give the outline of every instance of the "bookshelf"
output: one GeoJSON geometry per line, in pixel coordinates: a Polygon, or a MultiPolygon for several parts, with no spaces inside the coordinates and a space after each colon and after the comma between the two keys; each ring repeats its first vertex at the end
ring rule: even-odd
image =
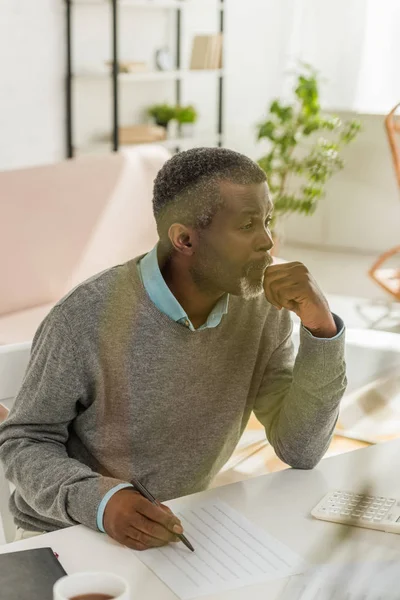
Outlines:
{"type": "MultiPolygon", "coordinates": [[[[119,80],[121,83],[155,81],[183,79],[193,76],[197,77],[210,75],[223,76],[224,72],[223,69],[186,70],[181,70],[159,71],[148,71],[137,73],[119,73],[119,80]]],[[[102,79],[109,78],[109,74],[100,72],[86,73],[84,72],[75,74],[76,79],[102,79]]]]}
{"type": "MultiPolygon", "coordinates": [[[[156,144],[171,150],[176,150],[178,147],[180,150],[184,150],[198,146],[221,145],[223,141],[218,134],[212,135],[199,135],[188,138],[180,137],[182,138],[169,138],[165,140],[157,141],[156,144]]],[[[84,155],[103,154],[108,152],[110,148],[110,144],[106,142],[94,142],[94,143],[78,147],[79,155],[84,155]]],[[[120,150],[127,149],[134,146],[144,145],[143,144],[124,144],[120,146],[120,150]]]]}
{"type": "MultiPolygon", "coordinates": [[[[181,0],[119,0],[119,5],[122,7],[128,6],[132,7],[136,7],[150,9],[158,9],[163,8],[167,9],[174,8],[180,8],[181,0]]],[[[83,5],[87,6],[94,5],[102,5],[109,4],[109,0],[74,0],[75,5],[83,5]]]]}
{"type": "MultiPolygon", "coordinates": [[[[191,4],[191,3],[200,0],[119,0],[119,5],[122,7],[128,6],[136,8],[157,9],[178,9],[176,8],[183,9],[191,4]]],[[[74,0],[74,4],[87,6],[94,5],[104,5],[109,4],[110,0],[74,0]]],[[[224,8],[223,1],[219,1],[216,6],[220,9],[224,8]]]]}
{"type": "MultiPolygon", "coordinates": [[[[214,144],[223,146],[223,111],[224,69],[187,70],[181,68],[182,22],[182,10],[194,3],[201,3],[203,0],[64,0],[66,20],[66,84],[65,88],[66,124],[66,157],[72,158],[78,153],[83,154],[112,151],[116,152],[127,145],[120,145],[119,136],[120,118],[119,101],[125,85],[137,85],[157,81],[175,81],[175,104],[181,104],[181,82],[191,77],[215,77],[217,88],[217,130],[214,135],[200,136],[189,138],[168,139],[157,143],[178,151],[192,146],[214,144]],[[135,73],[119,73],[118,67],[119,29],[118,25],[121,11],[126,9],[168,10],[175,13],[175,45],[176,63],[174,69],[166,71],[146,71],[135,73]],[[110,144],[98,143],[77,147],[74,143],[73,124],[74,120],[72,95],[74,80],[84,81],[111,80],[112,88],[112,140],[110,144]],[[97,5],[109,5],[111,9],[112,57],[112,67],[109,71],[105,70],[86,72],[73,71],[73,19],[79,18],[79,6],[95,6],[97,5]]],[[[225,2],[220,0],[216,4],[219,15],[219,33],[224,34],[224,18],[225,2]]]]}

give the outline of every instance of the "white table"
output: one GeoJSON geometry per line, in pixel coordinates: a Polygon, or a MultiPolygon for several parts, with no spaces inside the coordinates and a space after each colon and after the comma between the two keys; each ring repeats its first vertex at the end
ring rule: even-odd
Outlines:
{"type": "MultiPolygon", "coordinates": [[[[241,512],[252,521],[285,543],[307,560],[316,562],[344,560],[348,557],[364,559],[366,546],[381,546],[385,555],[396,553],[400,559],[400,535],[389,534],[360,528],[348,528],[352,535],[341,547],[343,554],[331,552],[339,533],[347,530],[342,526],[315,520],[310,517],[310,511],[323,495],[332,489],[362,490],[366,484],[373,482],[372,493],[400,498],[400,440],[386,443],[323,460],[316,469],[309,471],[287,470],[218,488],[169,502],[171,508],[179,506],[187,507],[200,501],[219,498],[241,512]]],[[[132,599],[176,600],[176,596],[146,567],[137,558],[136,553],[118,544],[103,534],[97,533],[81,525],[20,542],[0,546],[0,553],[4,553],[31,548],[50,546],[59,554],[61,563],[68,573],[92,570],[107,570],[121,575],[130,581],[133,590],[132,599]]],[[[236,600],[250,597],[254,600],[277,599],[286,582],[282,581],[240,589],[217,595],[208,596],[208,600],[236,600]]]]}

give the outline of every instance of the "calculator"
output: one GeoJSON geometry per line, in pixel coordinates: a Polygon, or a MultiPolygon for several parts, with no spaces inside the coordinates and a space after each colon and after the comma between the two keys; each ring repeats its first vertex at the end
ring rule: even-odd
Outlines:
{"type": "Polygon", "coordinates": [[[400,500],[394,498],[379,496],[364,495],[346,491],[332,491],[323,498],[311,512],[313,517],[319,519],[338,523],[366,528],[379,530],[392,533],[400,533],[400,500]]]}

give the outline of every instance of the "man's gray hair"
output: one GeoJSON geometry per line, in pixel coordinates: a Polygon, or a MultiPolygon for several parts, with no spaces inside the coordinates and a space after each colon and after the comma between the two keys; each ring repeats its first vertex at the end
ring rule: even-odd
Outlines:
{"type": "Polygon", "coordinates": [[[209,225],[222,202],[218,183],[225,181],[242,185],[259,184],[266,181],[266,176],[264,172],[254,161],[242,154],[225,148],[195,148],[175,155],[163,165],[154,182],[153,208],[160,236],[164,236],[172,223],[177,222],[197,228],[204,228],[209,225]]]}

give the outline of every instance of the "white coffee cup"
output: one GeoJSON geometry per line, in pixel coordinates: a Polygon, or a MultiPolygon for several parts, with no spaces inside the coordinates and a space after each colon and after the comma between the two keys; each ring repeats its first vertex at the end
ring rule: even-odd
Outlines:
{"type": "Polygon", "coordinates": [[[53,589],[53,600],[70,600],[76,596],[86,594],[103,594],[112,596],[113,600],[131,600],[129,585],[126,580],[118,576],[111,573],[97,572],[82,572],[63,577],[56,582],[53,589]]]}

